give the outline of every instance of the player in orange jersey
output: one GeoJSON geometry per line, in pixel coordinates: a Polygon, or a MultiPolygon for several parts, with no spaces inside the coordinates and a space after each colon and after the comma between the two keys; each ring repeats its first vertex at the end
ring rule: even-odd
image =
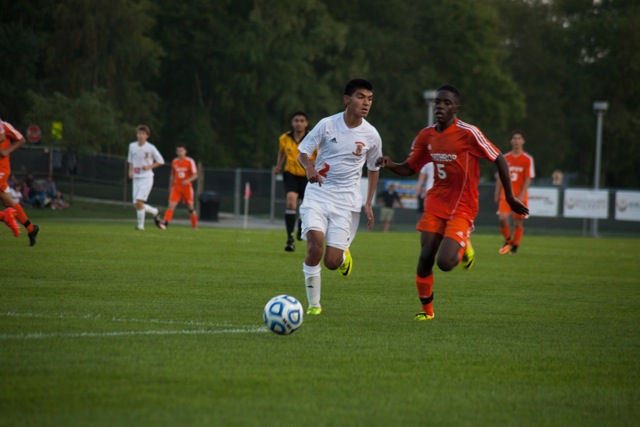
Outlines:
{"type": "MultiPolygon", "coordinates": [[[[531,180],[535,175],[533,157],[524,151],[523,146],[525,142],[524,134],[520,131],[512,131],[510,142],[513,149],[504,156],[509,166],[509,174],[514,195],[528,207],[528,190],[531,180]]],[[[523,223],[528,215],[521,215],[513,212],[513,223],[514,229],[512,234],[509,222],[509,218],[512,214],[512,210],[506,201],[503,189],[502,183],[497,180],[494,198],[498,205],[499,227],[501,232],[505,239],[505,243],[499,251],[500,254],[516,254],[523,234],[523,223]]]]}
{"type": "Polygon", "coordinates": [[[164,227],[168,226],[173,217],[174,211],[177,206],[181,201],[188,206],[192,227],[197,229],[197,214],[194,208],[194,194],[192,182],[196,180],[198,176],[197,166],[195,162],[192,158],[187,156],[187,151],[185,145],[179,144],[176,148],[177,157],[172,161],[171,168],[169,205],[165,213],[163,223],[164,227]]]}
{"type": "Polygon", "coordinates": [[[464,269],[470,269],[475,261],[475,254],[469,240],[478,210],[478,184],[480,172],[479,159],[486,159],[496,164],[499,176],[504,185],[506,199],[513,211],[525,215],[529,210],[512,194],[508,166],[499,150],[476,127],[460,121],[457,117],[460,106],[460,93],[453,85],[444,85],[437,90],[433,108],[436,123],[420,131],[413,141],[411,155],[402,163],[395,163],[387,156],[379,158],[377,163],[399,175],[408,176],[418,173],[425,163],[432,161],[434,165],[434,184],[426,196],[426,209],[416,229],[421,233],[421,246],[416,275],[416,285],[423,309],[415,316],[415,320],[430,320],[434,318],[432,289],[434,281],[433,267],[436,262],[441,271],[449,271],[462,262],[464,269]]]}
{"type": "Polygon", "coordinates": [[[30,245],[34,247],[39,229],[37,225],[31,223],[21,205],[14,200],[9,191],[9,187],[7,181],[11,173],[9,155],[26,143],[21,133],[14,128],[11,124],[4,122],[0,118],[0,200],[5,207],[13,209],[2,216],[6,218],[5,223],[13,229],[14,233],[17,236],[15,228],[8,224],[12,215],[27,228],[30,245]]]}

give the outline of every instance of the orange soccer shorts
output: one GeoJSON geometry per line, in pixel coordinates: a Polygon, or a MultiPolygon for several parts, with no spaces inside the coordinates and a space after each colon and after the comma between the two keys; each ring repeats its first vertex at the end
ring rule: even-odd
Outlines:
{"type": "Polygon", "coordinates": [[[445,237],[448,237],[462,244],[468,240],[474,228],[473,221],[465,218],[457,217],[449,219],[440,218],[425,212],[418,223],[417,230],[421,232],[429,232],[439,234],[445,237]]]}
{"type": "MultiPolygon", "coordinates": [[[[500,214],[508,214],[506,215],[513,213],[513,218],[520,219],[524,219],[528,218],[528,215],[521,215],[517,214],[514,212],[512,213],[511,207],[509,205],[506,201],[506,199],[501,197],[499,201],[499,205],[497,213],[500,214]]],[[[525,204],[523,205],[528,206],[528,199],[526,198],[524,200],[520,200],[525,204]]]]}
{"type": "Polygon", "coordinates": [[[173,186],[170,195],[169,199],[170,203],[179,203],[190,204],[194,202],[194,196],[193,189],[192,185],[185,185],[179,184],[173,186]]]}
{"type": "Polygon", "coordinates": [[[8,182],[9,174],[7,174],[0,172],[0,191],[3,192],[7,190],[8,188],[8,182]]]}

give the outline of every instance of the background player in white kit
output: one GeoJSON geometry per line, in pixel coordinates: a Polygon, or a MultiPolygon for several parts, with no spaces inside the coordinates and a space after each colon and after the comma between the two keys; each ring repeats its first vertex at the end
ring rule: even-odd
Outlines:
{"type": "Polygon", "coordinates": [[[382,142],[377,130],[365,120],[372,105],[373,88],[370,82],[362,79],[354,79],[347,83],[343,98],[346,107],[345,111],[321,120],[299,145],[299,161],[305,169],[308,181],[304,200],[300,208],[304,236],[307,241],[307,252],[303,267],[307,296],[309,304],[307,314],[318,315],[323,311],[320,303],[321,285],[321,264],[325,240],[324,265],[331,270],[339,269],[341,275],[346,277],[351,274],[353,263],[349,249],[357,230],[362,203],[360,184],[363,166],[367,163],[368,173],[368,186],[365,207],[369,229],[373,228],[374,222],[372,206],[378,183],[379,169],[375,162],[382,152],[382,142]],[[309,158],[317,147],[318,153],[314,164],[309,158]]]}
{"type": "Polygon", "coordinates": [[[145,212],[154,215],[155,225],[162,229],[164,225],[158,209],[145,203],[153,187],[153,180],[154,174],[151,170],[164,164],[164,160],[162,156],[154,145],[148,142],[150,131],[146,125],[139,125],[136,130],[137,132],[137,141],[132,142],[129,146],[128,158],[129,168],[129,177],[133,182],[133,199],[137,215],[137,223],[136,230],[144,230],[145,212]]]}

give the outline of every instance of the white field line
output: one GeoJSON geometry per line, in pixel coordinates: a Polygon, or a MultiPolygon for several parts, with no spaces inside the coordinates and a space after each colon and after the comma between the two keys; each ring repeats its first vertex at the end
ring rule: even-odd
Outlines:
{"type": "Polygon", "coordinates": [[[259,333],[267,331],[266,327],[248,326],[240,327],[225,323],[204,322],[192,320],[181,321],[156,319],[123,318],[106,316],[90,313],[83,315],[78,315],[61,313],[57,314],[48,314],[28,312],[1,312],[0,317],[44,319],[61,319],[92,320],[122,323],[136,323],[162,325],[182,325],[200,327],[196,329],[168,330],[113,331],[107,332],[58,332],[46,333],[42,332],[7,334],[0,334],[0,340],[17,340],[56,338],[80,338],[103,337],[115,337],[149,335],[159,336],[164,335],[203,335],[253,333],[259,333]]]}

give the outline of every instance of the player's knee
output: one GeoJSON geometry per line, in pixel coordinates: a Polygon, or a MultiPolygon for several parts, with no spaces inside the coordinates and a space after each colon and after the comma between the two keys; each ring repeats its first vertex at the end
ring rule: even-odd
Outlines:
{"type": "Polygon", "coordinates": [[[335,257],[331,258],[325,257],[324,262],[325,266],[330,270],[335,270],[339,268],[342,264],[343,262],[343,258],[341,257],[339,258],[335,257]]]}
{"type": "Polygon", "coordinates": [[[442,256],[444,257],[438,257],[437,262],[438,268],[443,271],[450,271],[458,264],[458,260],[451,257],[446,257],[442,256]]]}

